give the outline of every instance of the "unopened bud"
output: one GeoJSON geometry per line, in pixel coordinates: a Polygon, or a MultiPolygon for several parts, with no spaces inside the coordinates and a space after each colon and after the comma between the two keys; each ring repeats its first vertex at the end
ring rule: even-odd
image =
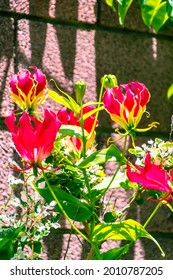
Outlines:
{"type": "Polygon", "coordinates": [[[82,104],[82,102],[86,89],[86,83],[81,80],[77,82],[76,81],[75,86],[76,100],[78,104],[82,104]]]}
{"type": "Polygon", "coordinates": [[[104,88],[113,88],[117,86],[118,86],[118,84],[117,79],[115,75],[110,74],[108,75],[104,75],[101,79],[101,83],[102,83],[104,88]]]}

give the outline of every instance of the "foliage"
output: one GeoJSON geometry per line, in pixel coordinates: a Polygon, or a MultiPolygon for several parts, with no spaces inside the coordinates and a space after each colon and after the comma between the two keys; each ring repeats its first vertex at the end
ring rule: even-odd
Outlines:
{"type": "Polygon", "coordinates": [[[103,260],[108,259],[122,259],[138,238],[146,238],[153,241],[164,257],[164,252],[156,240],[148,233],[146,228],[157,211],[163,206],[168,207],[169,211],[173,211],[171,204],[173,189],[173,161],[172,152],[173,146],[171,142],[157,139],[139,147],[135,146],[136,132],[144,132],[156,126],[156,121],[145,128],[137,128],[151,95],[145,85],[138,82],[133,82],[118,85],[118,81],[114,75],[105,75],[101,80],[101,88],[98,102],[92,102],[84,103],[86,85],[81,81],[75,84],[76,100],[58,88],[58,93],[48,89],[45,77],[40,69],[34,68],[35,76],[25,70],[23,74],[19,73],[11,79],[11,94],[15,102],[20,105],[20,109],[5,118],[5,122],[11,133],[15,147],[21,158],[20,166],[15,163],[9,164],[11,168],[19,173],[19,178],[10,178],[9,182],[12,191],[5,204],[1,207],[0,224],[0,251],[2,259],[40,259],[44,249],[43,238],[49,234],[52,228],[58,229],[61,225],[60,217],[64,216],[68,221],[74,233],[80,235],[90,246],[90,252],[86,258],[103,260]],[[125,142],[122,150],[118,147],[117,143],[108,139],[106,148],[98,149],[95,139],[99,122],[99,114],[105,109],[112,120],[116,122],[124,131],[115,131],[120,138],[116,141],[125,142]],[[131,218],[126,219],[127,212],[133,204],[141,205],[148,202],[148,198],[154,200],[157,206],[143,225],[131,218]],[[111,190],[115,196],[117,188],[125,190],[129,196],[127,205],[119,211],[114,203],[104,200],[111,190]],[[39,100],[39,105],[47,98],[51,98],[60,105],[66,107],[62,107],[56,113],[48,109],[40,107],[40,111],[35,111],[36,104],[32,100],[39,100]],[[126,244],[101,253],[102,243],[108,240],[124,240],[126,244]],[[108,162],[113,162],[115,170],[111,176],[107,176],[105,167],[108,162]],[[127,152],[138,158],[135,165],[131,162],[127,152]],[[127,140],[129,136],[132,141],[132,147],[127,151],[127,140]],[[34,82],[37,76],[37,83],[34,82]]]}
{"type": "MultiPolygon", "coordinates": [[[[157,32],[158,32],[163,28],[164,28],[167,23],[172,21],[173,19],[173,1],[171,0],[138,0],[138,2],[141,12],[141,16],[144,23],[147,27],[152,28],[157,32]]],[[[105,0],[106,3],[111,7],[114,12],[118,11],[118,13],[119,21],[120,25],[124,26],[125,18],[128,11],[131,5],[134,1],[135,0],[105,0]]]]}

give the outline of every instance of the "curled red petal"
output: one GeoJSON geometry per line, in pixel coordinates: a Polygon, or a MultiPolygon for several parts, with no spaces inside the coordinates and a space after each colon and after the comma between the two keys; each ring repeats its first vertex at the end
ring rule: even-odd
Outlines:
{"type": "Polygon", "coordinates": [[[10,89],[11,92],[17,95],[18,95],[18,90],[16,86],[18,81],[17,76],[18,75],[14,74],[11,79],[9,83],[10,89]]]}
{"type": "Polygon", "coordinates": [[[147,153],[145,160],[145,165],[143,168],[136,166],[137,167],[137,171],[133,171],[129,165],[127,163],[127,175],[128,179],[132,182],[135,182],[140,184],[145,188],[158,191],[172,193],[172,190],[169,184],[170,184],[170,177],[166,171],[166,170],[159,166],[151,162],[151,157],[150,153],[147,153]]]}
{"type": "Polygon", "coordinates": [[[68,108],[64,107],[60,109],[57,114],[58,119],[60,120],[62,124],[68,124],[68,123],[70,119],[69,115],[67,111],[67,109],[68,108]]]}
{"type": "Polygon", "coordinates": [[[34,85],[34,81],[31,74],[28,70],[24,70],[20,72],[19,72],[17,76],[17,81],[18,79],[17,85],[20,90],[27,96],[30,92],[34,85]]]}
{"type": "Polygon", "coordinates": [[[39,69],[35,66],[31,66],[31,68],[33,68],[35,72],[34,71],[33,77],[36,83],[35,94],[36,95],[37,95],[41,92],[46,89],[47,83],[46,77],[43,73],[41,69],[39,69]]]}
{"type": "Polygon", "coordinates": [[[107,113],[118,115],[119,117],[120,113],[120,108],[121,104],[120,104],[119,100],[116,99],[116,97],[114,97],[114,93],[113,89],[109,88],[107,88],[103,96],[103,101],[105,109],[109,112],[107,113]]]}

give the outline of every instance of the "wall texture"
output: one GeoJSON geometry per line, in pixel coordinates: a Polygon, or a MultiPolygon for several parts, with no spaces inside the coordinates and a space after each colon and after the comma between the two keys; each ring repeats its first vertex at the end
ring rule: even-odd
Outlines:
{"type": "MultiPolygon", "coordinates": [[[[101,77],[105,74],[115,74],[120,84],[136,80],[145,84],[151,93],[151,100],[147,109],[151,114],[150,119],[143,118],[141,126],[157,120],[161,125],[145,136],[140,136],[139,143],[145,142],[150,138],[163,136],[166,140],[169,136],[171,116],[173,112],[173,102],[166,99],[166,90],[173,81],[173,27],[156,35],[144,25],[141,19],[139,7],[136,1],[128,13],[124,29],[119,26],[117,16],[105,4],[103,0],[36,0],[0,0],[0,127],[0,151],[1,155],[0,166],[0,203],[1,205],[9,192],[7,181],[9,172],[5,165],[14,155],[10,136],[3,123],[4,119],[14,108],[8,92],[8,82],[11,74],[29,66],[35,65],[43,70],[48,79],[54,78],[61,88],[73,95],[73,85],[77,80],[82,79],[87,83],[86,101],[96,101],[99,91],[101,77]]],[[[166,259],[173,259],[173,219],[165,206],[156,216],[148,229],[155,235],[165,250],[166,259]]],[[[46,250],[45,259],[63,259],[69,235],[61,233],[52,233],[44,242],[46,250]]],[[[160,253],[152,242],[145,240],[139,240],[126,258],[137,259],[161,259],[160,253]]],[[[80,259],[87,248],[85,244],[81,245],[75,235],[71,235],[72,242],[65,258],[70,259],[80,259]]],[[[99,146],[103,146],[110,135],[110,127],[114,127],[106,113],[100,119],[101,131],[98,138],[99,146]]],[[[149,201],[147,207],[145,204],[145,210],[136,206],[128,215],[132,218],[136,218],[142,223],[147,219],[148,215],[155,205],[149,201]]],[[[114,196],[117,200],[117,207],[122,207],[127,199],[127,193],[119,190],[114,196]]],[[[49,100],[46,105],[56,110],[55,105],[49,100]]],[[[113,172],[114,166],[107,166],[108,174],[113,172]]],[[[66,221],[62,221],[60,225],[65,226],[66,221]]],[[[111,136],[116,137],[112,129],[111,136]]],[[[109,246],[108,242],[105,247],[109,246]]]]}

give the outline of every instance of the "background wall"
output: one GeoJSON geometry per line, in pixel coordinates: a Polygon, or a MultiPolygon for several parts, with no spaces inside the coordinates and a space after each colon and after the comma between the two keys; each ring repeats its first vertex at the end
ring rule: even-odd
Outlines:
{"type": "MultiPolygon", "coordinates": [[[[103,0],[62,0],[25,0],[0,0],[0,134],[0,152],[1,156],[0,165],[0,195],[2,204],[10,190],[7,183],[9,171],[4,165],[15,156],[11,143],[11,138],[3,122],[5,117],[14,109],[8,90],[8,83],[10,75],[33,64],[44,71],[48,79],[54,78],[61,88],[73,95],[73,85],[77,80],[82,79],[87,83],[87,92],[84,100],[96,101],[99,91],[101,77],[105,74],[115,74],[120,84],[136,80],[146,84],[151,94],[151,101],[146,109],[151,113],[150,120],[144,117],[141,123],[141,127],[156,120],[160,123],[159,127],[140,137],[139,142],[142,143],[152,138],[161,136],[168,140],[170,129],[170,121],[173,110],[173,102],[166,99],[166,92],[169,86],[173,81],[173,27],[156,35],[143,24],[137,1],[133,4],[128,13],[124,29],[119,26],[116,14],[112,12],[103,0]]],[[[165,250],[166,259],[173,259],[173,219],[166,207],[163,207],[148,228],[158,240],[165,250]]],[[[43,258],[56,259],[63,259],[69,236],[62,230],[67,221],[61,221],[62,228],[60,233],[52,233],[44,242],[47,253],[43,258]]],[[[147,240],[139,240],[126,258],[139,259],[161,259],[160,253],[154,244],[147,240]]],[[[109,128],[113,126],[107,113],[102,113],[100,120],[100,133],[97,140],[100,148],[106,145],[106,139],[111,135],[117,137],[109,128]]],[[[135,218],[143,224],[154,207],[154,203],[148,201],[144,212],[143,208],[136,206],[130,212],[128,217],[135,218]]],[[[86,249],[86,245],[81,246],[76,236],[70,236],[73,241],[67,253],[67,259],[80,259],[86,249]]],[[[116,206],[120,208],[126,203],[127,195],[124,191],[120,190],[113,197],[117,199],[116,206]]],[[[108,164],[106,173],[110,174],[114,170],[114,166],[108,164]]],[[[48,99],[47,106],[57,109],[48,99]]],[[[109,246],[108,242],[105,247],[109,246]]]]}

